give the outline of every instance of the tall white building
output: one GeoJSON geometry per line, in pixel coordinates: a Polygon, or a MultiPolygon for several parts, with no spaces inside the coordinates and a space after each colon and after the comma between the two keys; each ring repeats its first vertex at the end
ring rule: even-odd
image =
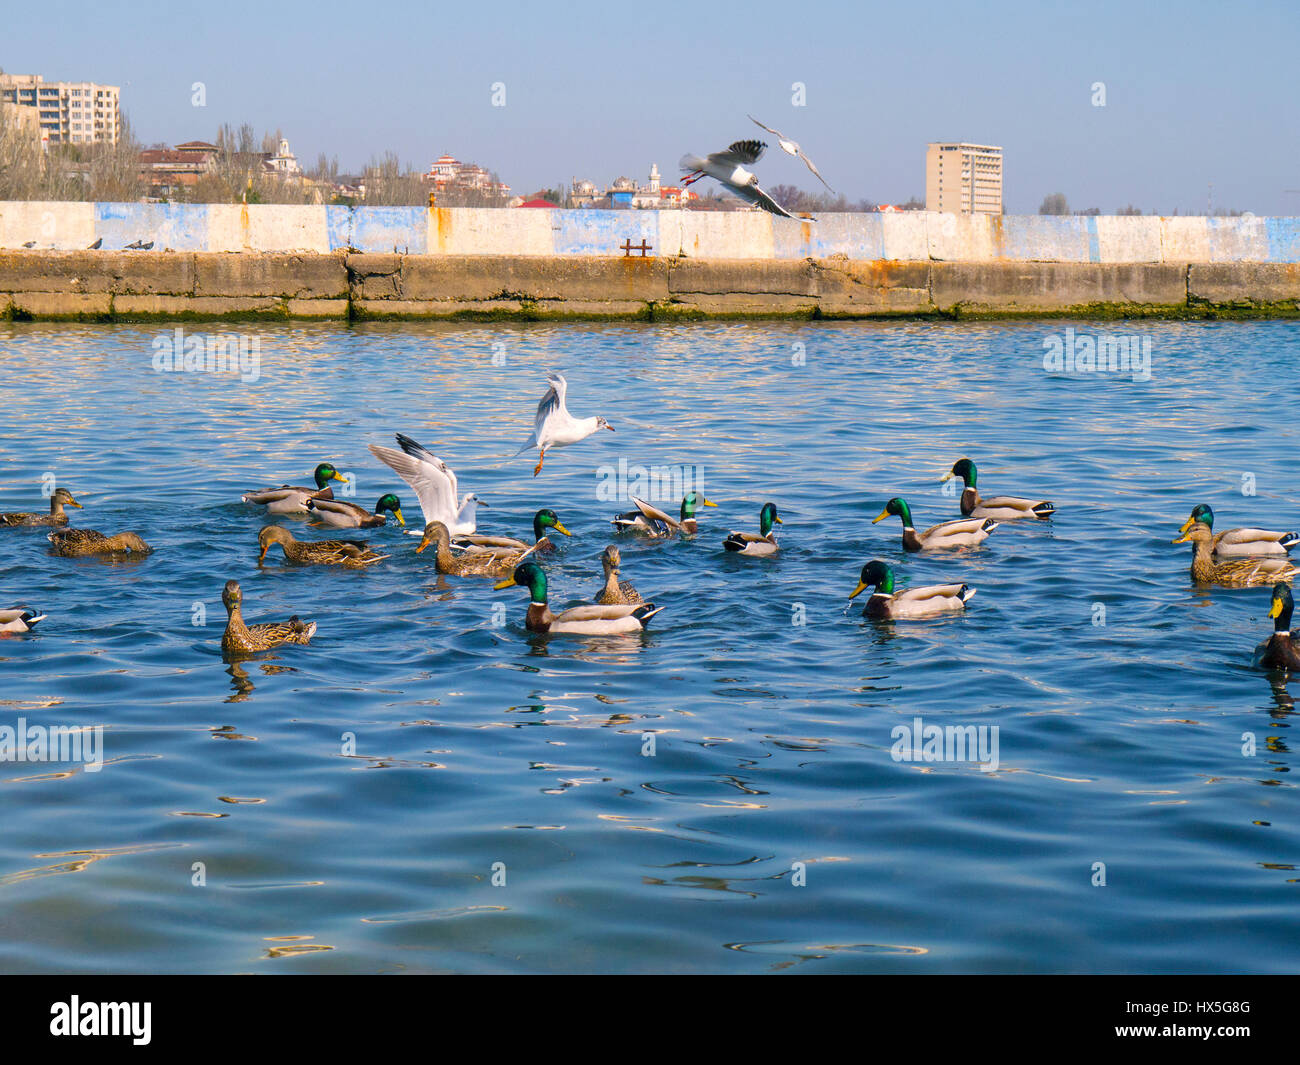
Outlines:
{"type": "Polygon", "coordinates": [[[119,87],[87,82],[47,82],[39,75],[20,75],[0,74],[0,102],[33,108],[36,112],[42,140],[50,144],[83,143],[116,143],[120,132],[119,87]]]}
{"type": "Polygon", "coordinates": [[[972,214],[1002,214],[1003,207],[1002,190],[1003,161],[1001,147],[964,143],[929,143],[926,160],[926,210],[972,214]]]}

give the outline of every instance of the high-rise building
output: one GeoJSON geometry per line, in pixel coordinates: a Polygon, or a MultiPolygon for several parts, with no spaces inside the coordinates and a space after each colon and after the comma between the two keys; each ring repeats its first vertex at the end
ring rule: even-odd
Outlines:
{"type": "Polygon", "coordinates": [[[1003,214],[1002,187],[1003,164],[1001,147],[963,143],[929,143],[926,160],[926,210],[956,213],[1003,214]]]}
{"type": "Polygon", "coordinates": [[[119,87],[86,82],[47,82],[39,75],[20,75],[0,74],[0,102],[34,108],[37,113],[42,139],[50,144],[83,143],[116,143],[120,132],[119,87]]]}

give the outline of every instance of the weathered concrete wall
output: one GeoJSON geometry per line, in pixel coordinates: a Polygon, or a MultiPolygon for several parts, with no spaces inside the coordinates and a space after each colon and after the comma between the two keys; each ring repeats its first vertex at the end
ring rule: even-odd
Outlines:
{"type": "Polygon", "coordinates": [[[629,211],[248,205],[0,203],[0,248],[19,249],[31,242],[36,250],[79,250],[100,239],[104,251],[119,250],[136,241],[154,242],[154,249],[181,252],[353,252],[440,256],[623,257],[623,244],[647,245],[652,256],[717,260],[788,260],[844,258],[855,261],[1134,263],[1300,262],[1300,218],[1272,218],[971,216],[920,212],[888,214],[825,214],[815,222],[784,219],[758,212],[629,211]]]}
{"type": "Polygon", "coordinates": [[[0,316],[13,319],[143,320],[182,317],[346,318],[563,317],[664,319],[704,316],[876,317],[899,316],[970,317],[1034,316],[1300,317],[1300,264],[1248,263],[1080,263],[1013,261],[854,260],[839,252],[827,258],[739,259],[427,255],[386,252],[274,253],[82,252],[0,251],[0,316]]]}

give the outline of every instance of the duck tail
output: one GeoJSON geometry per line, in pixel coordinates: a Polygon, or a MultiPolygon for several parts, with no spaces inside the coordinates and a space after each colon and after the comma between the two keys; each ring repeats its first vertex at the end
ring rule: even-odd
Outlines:
{"type": "Polygon", "coordinates": [[[975,589],[963,584],[960,589],[958,594],[960,599],[963,604],[969,601],[976,593],[976,589],[975,589]]]}
{"type": "Polygon", "coordinates": [[[1055,508],[1053,503],[1045,501],[1037,504],[1032,508],[1034,515],[1040,519],[1046,519],[1051,517],[1055,512],[1055,508]]]}
{"type": "Polygon", "coordinates": [[[1286,532],[1278,541],[1280,545],[1284,550],[1289,552],[1297,543],[1300,543],[1300,535],[1294,532],[1286,532]]]}
{"type": "Polygon", "coordinates": [[[663,609],[662,607],[657,607],[652,603],[646,603],[640,605],[632,612],[632,616],[636,617],[645,627],[648,621],[663,609]]]}
{"type": "Polygon", "coordinates": [[[990,533],[998,527],[999,527],[1001,523],[992,519],[986,519],[982,527],[983,531],[990,533]]]}

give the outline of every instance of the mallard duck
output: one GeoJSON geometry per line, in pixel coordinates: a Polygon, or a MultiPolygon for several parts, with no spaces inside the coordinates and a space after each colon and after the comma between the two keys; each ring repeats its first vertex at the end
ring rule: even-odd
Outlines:
{"type": "Polygon", "coordinates": [[[329,463],[322,463],[313,471],[317,489],[287,485],[258,492],[247,492],[241,498],[241,502],[265,505],[269,513],[278,515],[303,513],[307,511],[307,502],[312,498],[333,499],[332,481],[347,483],[346,479],[329,463]]]}
{"type": "Polygon", "coordinates": [[[385,511],[392,512],[400,525],[405,526],[400,500],[395,494],[387,493],[378,499],[373,513],[358,505],[344,501],[314,497],[307,500],[306,509],[316,515],[324,525],[341,528],[368,528],[385,526],[387,519],[385,511]]]}
{"type": "Polygon", "coordinates": [[[883,561],[875,560],[863,565],[858,585],[849,598],[854,598],[869,587],[875,589],[863,609],[864,616],[880,619],[920,619],[965,609],[966,602],[975,594],[975,590],[964,584],[953,584],[922,587],[895,592],[893,569],[883,561]]]}
{"type": "Polygon", "coordinates": [[[448,465],[422,445],[401,433],[396,433],[400,451],[377,445],[369,445],[370,452],[400,475],[415,491],[422,510],[425,524],[441,521],[456,537],[476,533],[476,510],[488,505],[471,492],[460,499],[457,475],[448,465]]]}
{"type": "Polygon", "coordinates": [[[500,590],[517,584],[530,590],[531,600],[525,619],[526,627],[531,631],[541,633],[570,633],[592,635],[636,633],[643,630],[650,619],[661,610],[650,603],[607,604],[575,607],[554,615],[548,605],[547,579],[541,567],[529,561],[516,567],[511,576],[498,582],[494,587],[500,590]]]}
{"type": "Polygon", "coordinates": [[[63,488],[57,488],[50,497],[49,514],[29,513],[8,513],[0,514],[0,527],[65,526],[70,521],[64,510],[65,506],[83,509],[81,504],[74,499],[70,491],[63,488]]]}
{"type": "Polygon", "coordinates": [[[1240,587],[1261,585],[1294,578],[1300,571],[1286,559],[1269,557],[1236,559],[1218,562],[1214,561],[1212,552],[1213,534],[1209,526],[1199,521],[1194,521],[1183,535],[1171,542],[1175,545],[1190,542],[1195,546],[1190,573],[1194,581],[1201,584],[1220,584],[1240,587]]]}
{"type": "Polygon", "coordinates": [[[1300,637],[1300,630],[1290,631],[1290,625],[1293,613],[1293,595],[1287,583],[1277,582],[1272,589],[1272,601],[1268,616],[1274,620],[1274,630],[1270,637],[1256,648],[1255,661],[1257,665],[1270,669],[1283,669],[1291,671],[1300,671],[1300,648],[1296,645],[1300,637]]]}
{"type": "Polygon", "coordinates": [[[47,535],[52,545],[52,553],[59,556],[74,557],[121,553],[148,554],[153,550],[134,532],[123,532],[108,537],[94,530],[77,528],[55,530],[47,535]]]}
{"type": "Polygon", "coordinates": [[[467,545],[472,548],[502,549],[511,550],[525,550],[531,547],[538,553],[548,553],[558,550],[549,538],[547,530],[553,529],[565,536],[572,536],[571,532],[561,523],[555,511],[545,507],[535,513],[533,521],[534,541],[531,545],[516,538],[473,534],[454,537],[454,543],[458,546],[467,545]]]}
{"type": "Polygon", "coordinates": [[[760,534],[731,531],[724,543],[725,550],[749,557],[757,557],[770,556],[778,551],[778,543],[772,533],[773,524],[784,524],[774,503],[768,502],[761,507],[759,518],[760,534]]]}
{"type": "Polygon", "coordinates": [[[10,609],[0,609],[0,633],[27,633],[38,623],[47,617],[43,614],[38,615],[34,611],[23,608],[14,608],[10,609]]]}
{"type": "Polygon", "coordinates": [[[620,553],[617,547],[610,545],[603,551],[602,562],[605,575],[605,583],[596,600],[597,604],[618,604],[641,603],[643,599],[630,582],[619,582],[621,560],[620,553]]]}
{"type": "Polygon", "coordinates": [[[902,543],[905,550],[912,551],[973,546],[982,543],[995,528],[999,527],[999,522],[988,518],[970,518],[939,523],[918,534],[913,525],[909,505],[901,498],[896,497],[889,500],[881,514],[871,524],[879,523],[892,514],[899,516],[903,523],[902,543]]]}
{"type": "Polygon", "coordinates": [[[238,581],[230,580],[225,585],[222,596],[222,600],[228,612],[228,622],[222,638],[222,651],[226,656],[264,651],[286,643],[307,644],[316,631],[316,622],[303,622],[295,615],[286,622],[276,623],[261,623],[250,626],[244,622],[241,610],[242,592],[238,581]]]}
{"type": "Polygon", "coordinates": [[[633,531],[659,537],[669,536],[679,532],[685,535],[693,535],[699,530],[695,512],[698,506],[717,507],[716,503],[706,499],[701,492],[692,491],[683,498],[680,507],[680,519],[675,519],[662,510],[636,497],[630,497],[638,509],[616,515],[612,523],[618,531],[633,531]]]}
{"type": "Polygon", "coordinates": [[[435,545],[435,565],[437,572],[457,576],[499,577],[511,573],[523,558],[532,552],[534,548],[518,551],[484,549],[458,555],[452,554],[450,535],[444,523],[436,521],[426,525],[421,543],[416,548],[416,553],[421,553],[431,545],[435,545]]]}
{"type": "Polygon", "coordinates": [[[263,563],[272,544],[280,544],[288,561],[299,564],[342,565],[349,568],[360,568],[385,559],[390,556],[377,554],[366,542],[333,540],[315,541],[298,541],[287,528],[277,525],[267,525],[260,529],[258,539],[260,548],[259,565],[263,563]]]}
{"type": "MultiPolygon", "coordinates": [[[[1224,531],[1214,535],[1211,542],[1213,552],[1217,557],[1270,556],[1284,556],[1300,541],[1300,537],[1294,532],[1276,532],[1251,528],[1238,528],[1224,531]]],[[[1205,503],[1195,507],[1179,531],[1184,534],[1194,523],[1201,522],[1213,532],[1214,515],[1211,507],[1205,503]]]]}
{"type": "Polygon", "coordinates": [[[1048,519],[1055,513],[1055,507],[1051,502],[1010,496],[999,496],[982,499],[977,488],[978,471],[974,462],[968,458],[963,458],[954,464],[950,472],[942,478],[943,483],[955,476],[964,478],[964,487],[960,501],[961,512],[968,517],[981,518],[993,518],[1005,521],[1025,518],[1048,519]]]}

